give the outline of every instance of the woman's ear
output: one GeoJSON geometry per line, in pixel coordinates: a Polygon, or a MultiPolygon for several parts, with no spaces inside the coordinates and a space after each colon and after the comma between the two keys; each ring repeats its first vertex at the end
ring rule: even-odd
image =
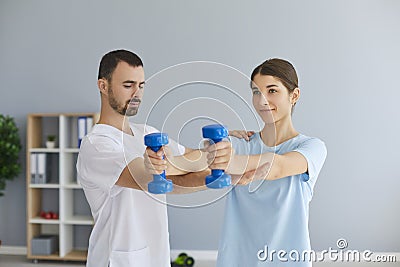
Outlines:
{"type": "Polygon", "coordinates": [[[98,87],[100,91],[100,93],[107,95],[108,91],[107,89],[108,85],[108,84],[107,80],[103,79],[99,79],[97,83],[98,87]]]}
{"type": "Polygon", "coordinates": [[[290,100],[292,105],[295,105],[298,100],[300,97],[300,90],[297,86],[293,91],[291,95],[291,96],[290,100]]]}

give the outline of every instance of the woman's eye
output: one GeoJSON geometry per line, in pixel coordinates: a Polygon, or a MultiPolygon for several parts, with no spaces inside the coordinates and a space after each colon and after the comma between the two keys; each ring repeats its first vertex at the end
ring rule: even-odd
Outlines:
{"type": "Polygon", "coordinates": [[[270,89],[269,92],[270,93],[276,93],[278,91],[274,89],[270,89]]]}
{"type": "Polygon", "coordinates": [[[260,92],[259,90],[253,90],[253,95],[257,95],[261,93],[260,92]]]}
{"type": "Polygon", "coordinates": [[[124,85],[124,88],[129,89],[132,87],[129,85],[124,85]]]}

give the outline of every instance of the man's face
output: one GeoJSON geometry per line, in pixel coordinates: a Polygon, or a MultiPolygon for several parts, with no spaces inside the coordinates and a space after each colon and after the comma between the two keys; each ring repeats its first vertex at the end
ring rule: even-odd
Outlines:
{"type": "Polygon", "coordinates": [[[125,62],[119,62],[117,66],[112,75],[111,81],[108,87],[108,101],[110,106],[117,112],[122,115],[127,116],[133,116],[137,114],[141,100],[143,96],[144,84],[144,71],[142,66],[134,67],[131,66],[125,62]]]}

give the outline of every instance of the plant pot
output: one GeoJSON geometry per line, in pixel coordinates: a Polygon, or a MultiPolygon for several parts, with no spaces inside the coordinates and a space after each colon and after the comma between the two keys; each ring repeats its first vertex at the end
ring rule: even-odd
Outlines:
{"type": "Polygon", "coordinates": [[[46,141],[46,147],[49,148],[55,148],[55,142],[53,141],[46,141]]]}

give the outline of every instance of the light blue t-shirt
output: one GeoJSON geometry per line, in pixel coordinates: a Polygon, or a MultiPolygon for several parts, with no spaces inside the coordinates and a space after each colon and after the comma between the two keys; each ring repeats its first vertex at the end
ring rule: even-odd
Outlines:
{"type": "MultiPolygon", "coordinates": [[[[219,247],[217,267],[231,267],[276,266],[311,266],[312,261],[302,261],[303,251],[311,251],[308,227],[309,209],[309,203],[312,197],[314,186],[327,154],[325,144],[319,139],[305,136],[301,134],[274,147],[267,147],[261,139],[259,133],[255,133],[249,141],[232,137],[232,143],[236,154],[262,154],[268,152],[272,152],[276,154],[283,154],[293,151],[299,152],[306,158],[308,165],[307,173],[287,177],[271,181],[264,180],[255,182],[245,186],[236,185],[228,195],[226,200],[225,217],[219,247]],[[284,251],[278,257],[280,249],[284,251]],[[277,251],[271,255],[272,250],[277,251]]],[[[309,255],[305,254],[307,260],[309,255]]]]}

